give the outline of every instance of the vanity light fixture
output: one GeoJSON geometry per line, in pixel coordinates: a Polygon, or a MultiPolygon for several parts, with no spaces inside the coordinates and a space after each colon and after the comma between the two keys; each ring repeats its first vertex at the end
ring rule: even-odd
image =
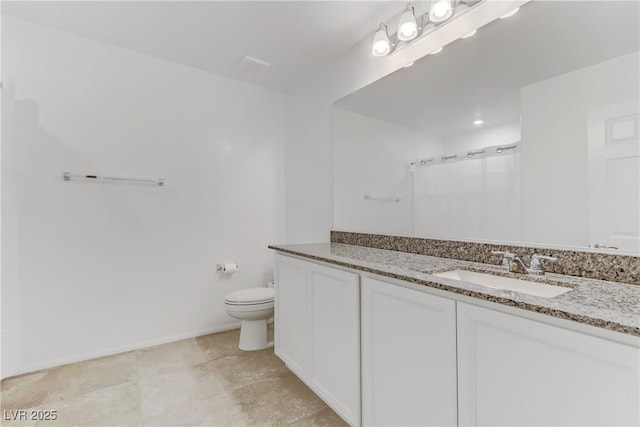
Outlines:
{"type": "Polygon", "coordinates": [[[422,34],[424,34],[428,33],[436,28],[435,24],[428,22],[422,29],[422,34]]]}
{"type": "Polygon", "coordinates": [[[432,0],[428,11],[417,18],[415,14],[415,10],[411,2],[407,4],[398,21],[397,32],[390,37],[387,26],[382,22],[374,36],[372,51],[373,56],[385,56],[404,47],[410,42],[429,33],[436,28],[436,25],[440,24],[450,19],[454,16],[458,16],[462,13],[471,8],[467,3],[474,5],[480,2],[476,0],[432,0]]]}
{"type": "Polygon", "coordinates": [[[484,121],[481,119],[477,119],[473,121],[473,125],[477,126],[481,126],[480,125],[484,124],[484,121]]]}
{"type": "Polygon", "coordinates": [[[392,45],[389,39],[387,30],[387,26],[382,22],[375,34],[374,39],[372,50],[372,54],[377,57],[384,56],[390,53],[392,45]]]}
{"type": "Polygon", "coordinates": [[[458,156],[454,154],[455,155],[446,156],[444,156],[441,158],[441,162],[447,162],[449,160],[455,160],[457,157],[458,156]]]}
{"type": "Polygon", "coordinates": [[[471,32],[461,37],[463,39],[469,38],[473,36],[477,33],[477,29],[476,29],[471,32]]]}
{"type": "Polygon", "coordinates": [[[520,8],[518,6],[517,8],[499,17],[499,19],[505,19],[510,17],[514,15],[518,12],[520,8]]]}
{"type": "Polygon", "coordinates": [[[468,4],[465,3],[460,1],[455,7],[455,13],[457,14],[463,11],[464,10],[469,8],[468,4]]]}
{"type": "Polygon", "coordinates": [[[432,0],[429,11],[429,20],[434,23],[438,23],[443,22],[449,19],[453,14],[453,7],[452,0],[432,0]]]}
{"type": "MultiPolygon", "coordinates": [[[[372,51],[373,56],[380,57],[388,55],[393,51],[397,51],[405,47],[410,43],[423,37],[433,31],[440,25],[444,25],[446,21],[457,18],[485,0],[431,0],[428,11],[416,17],[415,9],[411,3],[407,3],[399,19],[396,34],[389,35],[387,26],[383,21],[380,25],[374,36],[372,51]]],[[[503,19],[512,16],[518,12],[518,7],[499,17],[503,19]]],[[[477,28],[460,37],[469,38],[476,34],[477,28]]],[[[439,49],[431,53],[439,53],[439,49]]]]}
{"type": "Polygon", "coordinates": [[[399,41],[408,41],[412,40],[417,37],[418,33],[418,27],[415,16],[414,9],[409,2],[405,9],[400,18],[398,25],[398,31],[397,36],[399,41]]]}

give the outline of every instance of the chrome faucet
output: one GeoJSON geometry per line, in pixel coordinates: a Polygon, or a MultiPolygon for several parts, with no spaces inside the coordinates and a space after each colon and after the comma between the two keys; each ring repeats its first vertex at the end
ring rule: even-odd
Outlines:
{"type": "Polygon", "coordinates": [[[530,267],[528,268],[528,274],[541,275],[545,274],[545,270],[543,265],[542,260],[546,260],[554,263],[558,261],[557,257],[546,256],[544,255],[534,254],[531,259],[530,267]]]}
{"type": "Polygon", "coordinates": [[[515,273],[523,274],[527,274],[529,273],[529,269],[525,264],[520,257],[516,255],[516,256],[512,258],[509,262],[509,271],[515,273]]]}
{"type": "Polygon", "coordinates": [[[517,255],[511,252],[497,251],[492,251],[492,254],[501,255],[503,256],[502,263],[502,268],[511,272],[522,274],[543,275],[545,271],[542,260],[546,260],[552,262],[557,262],[558,258],[549,256],[534,254],[531,259],[531,263],[529,267],[527,267],[523,260],[517,255]]]}
{"type": "Polygon", "coordinates": [[[497,255],[501,255],[503,256],[501,265],[503,270],[510,270],[510,262],[516,255],[517,254],[506,251],[491,251],[492,254],[497,255]]]}

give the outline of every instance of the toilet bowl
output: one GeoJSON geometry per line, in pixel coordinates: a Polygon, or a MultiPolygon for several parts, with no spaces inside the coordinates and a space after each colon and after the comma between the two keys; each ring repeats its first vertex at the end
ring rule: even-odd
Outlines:
{"type": "Polygon", "coordinates": [[[226,296],[225,301],[225,306],[227,314],[235,319],[242,320],[239,347],[242,350],[250,351],[263,349],[272,346],[274,342],[269,342],[267,336],[267,320],[274,315],[274,289],[269,287],[259,287],[246,289],[234,292],[226,296]]]}

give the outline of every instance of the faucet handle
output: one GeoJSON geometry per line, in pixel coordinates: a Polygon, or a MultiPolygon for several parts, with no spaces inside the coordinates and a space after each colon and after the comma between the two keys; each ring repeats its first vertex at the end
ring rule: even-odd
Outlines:
{"type": "Polygon", "coordinates": [[[497,255],[501,255],[503,256],[502,261],[502,268],[506,270],[510,269],[509,265],[511,260],[517,256],[516,254],[511,252],[505,251],[497,251],[491,250],[491,254],[497,255]]]}
{"type": "Polygon", "coordinates": [[[532,256],[532,260],[547,260],[553,262],[557,262],[559,258],[555,257],[536,254],[535,254],[532,256]]]}
{"type": "Polygon", "coordinates": [[[557,262],[559,258],[544,255],[534,254],[531,259],[530,269],[530,274],[539,274],[541,275],[545,273],[545,271],[541,261],[546,260],[552,262],[557,262]]]}

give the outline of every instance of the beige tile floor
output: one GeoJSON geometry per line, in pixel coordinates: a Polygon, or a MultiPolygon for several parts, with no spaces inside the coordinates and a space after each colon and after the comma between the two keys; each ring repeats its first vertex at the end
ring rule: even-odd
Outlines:
{"type": "Polygon", "coordinates": [[[2,426],[249,426],[256,425],[345,426],[344,422],[309,389],[286,368],[270,349],[253,352],[243,352],[237,348],[239,329],[200,337],[59,367],[5,379],[1,383],[2,426]],[[58,419],[46,421],[7,421],[14,410],[27,410],[27,418],[31,417],[31,410],[56,410],[58,419]]]}

